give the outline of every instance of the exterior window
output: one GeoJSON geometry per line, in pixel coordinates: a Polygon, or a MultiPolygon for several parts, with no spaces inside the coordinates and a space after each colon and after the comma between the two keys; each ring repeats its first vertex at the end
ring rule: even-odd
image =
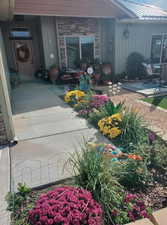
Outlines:
{"type": "Polygon", "coordinates": [[[163,63],[167,63],[167,35],[164,35],[163,38],[162,52],[162,58],[161,62],[163,63]]]}
{"type": "Polygon", "coordinates": [[[152,37],[152,41],[151,56],[151,62],[154,63],[166,63],[167,61],[167,35],[165,34],[161,35],[155,35],[152,37]]]}
{"type": "Polygon", "coordinates": [[[84,62],[89,63],[93,62],[94,58],[94,37],[88,36],[84,36],[80,37],[66,37],[66,47],[67,61],[68,67],[72,68],[76,68],[78,65],[80,60],[82,60],[84,62]]]}
{"type": "Polygon", "coordinates": [[[31,39],[32,39],[31,34],[31,33],[28,29],[24,28],[15,28],[17,29],[12,29],[10,32],[10,39],[18,40],[31,39]]]}
{"type": "Polygon", "coordinates": [[[77,65],[77,60],[80,59],[80,49],[79,38],[75,37],[69,37],[67,38],[66,39],[66,44],[67,58],[67,62],[69,67],[74,68],[75,68],[76,63],[77,65]]]}

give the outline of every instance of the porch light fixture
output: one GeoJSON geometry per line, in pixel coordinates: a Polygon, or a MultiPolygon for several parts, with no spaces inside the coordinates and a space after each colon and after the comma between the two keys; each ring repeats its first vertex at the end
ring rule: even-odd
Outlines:
{"type": "Polygon", "coordinates": [[[123,35],[125,39],[128,39],[130,35],[130,33],[128,27],[123,31],[123,35]]]}

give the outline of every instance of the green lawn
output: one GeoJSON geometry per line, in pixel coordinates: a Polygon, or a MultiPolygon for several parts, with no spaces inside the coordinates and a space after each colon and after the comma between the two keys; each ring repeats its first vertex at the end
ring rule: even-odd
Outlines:
{"type": "Polygon", "coordinates": [[[158,107],[158,106],[162,108],[167,109],[167,96],[159,96],[157,97],[151,97],[143,99],[143,101],[150,103],[157,107],[158,107]]]}

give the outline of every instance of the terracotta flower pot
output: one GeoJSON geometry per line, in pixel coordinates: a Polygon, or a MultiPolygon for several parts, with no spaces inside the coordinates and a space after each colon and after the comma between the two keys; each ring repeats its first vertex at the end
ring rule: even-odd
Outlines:
{"type": "Polygon", "coordinates": [[[96,81],[99,81],[101,76],[101,74],[95,74],[94,77],[96,81]]]}
{"type": "Polygon", "coordinates": [[[49,72],[48,77],[49,75],[49,80],[54,84],[55,84],[59,74],[59,71],[57,67],[52,67],[49,72]]]}

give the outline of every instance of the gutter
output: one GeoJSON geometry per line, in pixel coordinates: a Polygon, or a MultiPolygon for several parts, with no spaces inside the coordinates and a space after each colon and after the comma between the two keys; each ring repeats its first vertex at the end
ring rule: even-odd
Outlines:
{"type": "Polygon", "coordinates": [[[136,18],[132,19],[134,18],[130,19],[131,18],[127,19],[119,19],[115,21],[121,24],[167,24],[167,19],[158,19],[160,20],[154,19],[142,19],[136,18]]]}

